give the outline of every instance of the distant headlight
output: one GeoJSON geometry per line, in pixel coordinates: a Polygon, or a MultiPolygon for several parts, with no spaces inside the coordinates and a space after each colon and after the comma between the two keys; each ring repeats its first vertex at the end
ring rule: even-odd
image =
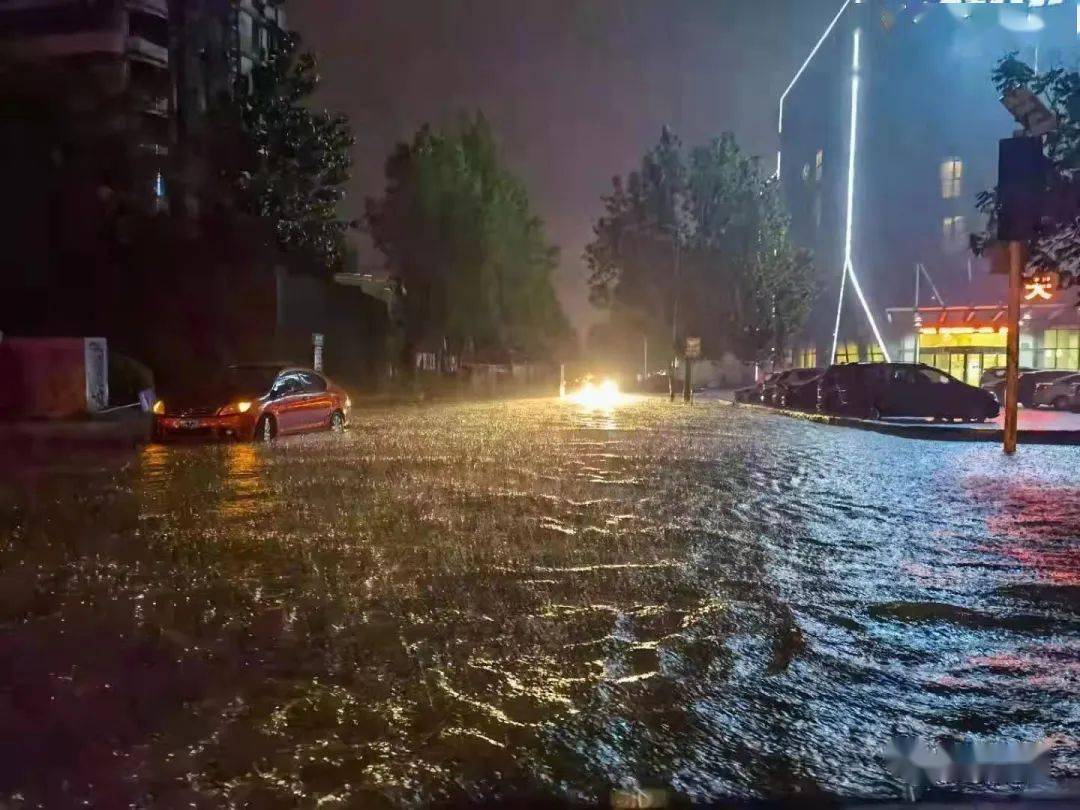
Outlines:
{"type": "Polygon", "coordinates": [[[243,414],[249,411],[252,406],[251,401],[242,401],[222,407],[218,412],[218,416],[227,416],[243,414]]]}
{"type": "Polygon", "coordinates": [[[154,404],[152,410],[153,414],[158,415],[164,415],[166,411],[165,404],[162,400],[157,400],[154,404]]]}

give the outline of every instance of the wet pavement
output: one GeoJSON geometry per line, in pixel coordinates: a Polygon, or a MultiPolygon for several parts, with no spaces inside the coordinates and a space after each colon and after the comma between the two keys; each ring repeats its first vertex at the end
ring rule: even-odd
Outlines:
{"type": "Polygon", "coordinates": [[[1055,740],[1055,777],[1080,777],[1080,449],[1038,446],[1008,460],[995,445],[925,442],[819,425],[707,401],[688,408],[651,397],[601,411],[553,400],[397,407],[360,412],[350,433],[285,439],[275,444],[100,448],[61,456],[0,453],[0,796],[62,808],[84,800],[99,806],[395,807],[526,792],[570,799],[603,798],[611,786],[666,786],[693,799],[830,794],[854,798],[904,795],[877,754],[893,734],[1055,740]]]}

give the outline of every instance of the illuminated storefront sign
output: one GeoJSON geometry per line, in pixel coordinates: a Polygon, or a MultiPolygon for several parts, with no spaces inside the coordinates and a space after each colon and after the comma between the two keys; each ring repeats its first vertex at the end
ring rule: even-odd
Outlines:
{"type": "Polygon", "coordinates": [[[1040,300],[1047,301],[1052,300],[1053,294],[1056,290],[1056,279],[1051,275],[1042,275],[1035,277],[1026,283],[1025,288],[1026,292],[1025,297],[1026,301],[1040,300]]]}
{"type": "Polygon", "coordinates": [[[1022,5],[1034,8],[1056,6],[1060,6],[1065,4],[1065,0],[937,0],[937,2],[943,5],[1022,5]]]}

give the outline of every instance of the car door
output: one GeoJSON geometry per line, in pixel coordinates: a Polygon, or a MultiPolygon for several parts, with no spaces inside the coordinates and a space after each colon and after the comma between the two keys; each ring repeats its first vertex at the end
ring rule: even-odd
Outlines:
{"type": "Polygon", "coordinates": [[[292,433],[303,428],[303,393],[301,380],[296,372],[288,371],[280,374],[272,389],[271,394],[272,401],[268,409],[274,416],[277,421],[277,429],[280,434],[292,433]]]}
{"type": "Polygon", "coordinates": [[[877,403],[877,407],[883,416],[905,417],[916,415],[916,400],[914,387],[916,383],[915,376],[911,368],[904,366],[889,366],[885,382],[877,403]]]}
{"type": "Polygon", "coordinates": [[[916,401],[920,412],[912,415],[936,418],[947,418],[963,416],[970,410],[969,387],[937,369],[921,365],[915,372],[918,379],[918,385],[916,401]]]}
{"type": "Polygon", "coordinates": [[[314,430],[324,428],[329,426],[332,409],[332,399],[325,379],[313,372],[302,371],[297,373],[300,381],[302,396],[299,410],[301,415],[301,430],[314,430]]]}

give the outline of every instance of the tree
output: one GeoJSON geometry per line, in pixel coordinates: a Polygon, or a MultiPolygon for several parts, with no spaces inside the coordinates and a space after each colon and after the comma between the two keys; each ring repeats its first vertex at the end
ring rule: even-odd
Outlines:
{"type": "Polygon", "coordinates": [[[763,171],[758,161],[743,154],[730,133],[692,150],[687,162],[677,137],[665,127],[658,144],[643,157],[641,170],[613,181],[613,193],[603,198],[605,213],[594,225],[594,240],[586,247],[591,302],[609,311],[613,322],[625,329],[633,323],[645,335],[678,333],[676,343],[691,333],[703,338],[706,353],[717,354],[730,350],[745,361],[757,361],[784,350],[805,322],[814,294],[813,269],[809,255],[792,247],[788,233],[788,222],[777,183],[763,171]]]}
{"type": "Polygon", "coordinates": [[[240,205],[245,211],[268,220],[282,249],[308,252],[331,271],[340,269],[344,261],[345,233],[357,224],[341,219],[337,205],[343,199],[352,161],[350,152],[354,139],[346,116],[313,110],[306,106],[319,81],[315,56],[300,52],[300,38],[295,33],[280,31],[273,38],[264,62],[253,69],[249,81],[243,77],[238,80],[232,104],[240,125],[245,154],[242,169],[234,176],[240,192],[240,205]]]}
{"type": "Polygon", "coordinates": [[[367,223],[375,242],[406,287],[406,322],[410,342],[441,346],[444,339],[459,351],[470,345],[483,349],[512,350],[534,356],[548,355],[570,336],[569,325],[557,301],[551,279],[558,262],[558,250],[548,244],[543,224],[532,212],[525,187],[502,166],[491,130],[483,116],[479,114],[441,132],[424,125],[409,143],[399,144],[386,163],[387,184],[383,198],[367,201],[367,223]]]}
{"type": "MultiPolygon", "coordinates": [[[[1030,246],[1027,274],[1058,272],[1062,288],[1072,286],[1080,276],[1080,72],[1056,68],[1040,73],[1016,58],[1016,53],[1010,53],[1000,60],[992,74],[993,85],[1000,95],[1017,88],[1025,88],[1038,95],[1058,119],[1057,129],[1046,136],[1044,150],[1049,166],[1041,235],[1030,246]]],[[[986,231],[972,236],[972,249],[977,254],[988,253],[996,247],[998,201],[996,189],[979,194],[977,205],[987,218],[986,231]]]]}

